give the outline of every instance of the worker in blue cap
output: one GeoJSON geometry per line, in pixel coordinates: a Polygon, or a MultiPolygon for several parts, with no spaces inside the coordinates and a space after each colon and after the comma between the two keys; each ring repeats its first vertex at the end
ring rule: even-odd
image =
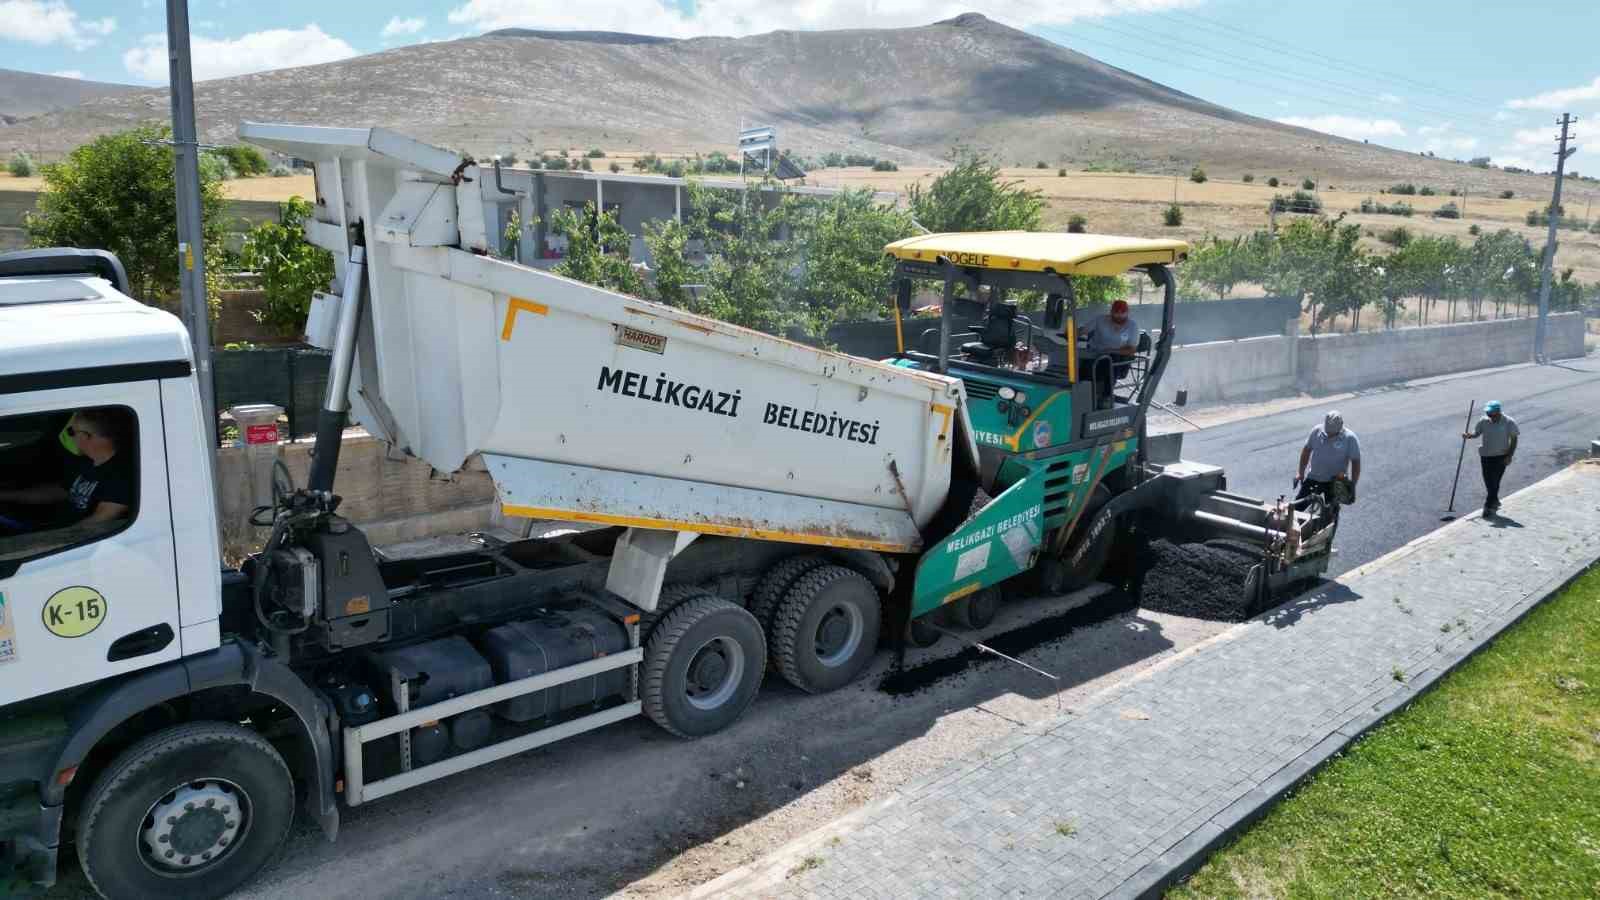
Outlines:
{"type": "Polygon", "coordinates": [[[1503,413],[1501,403],[1496,400],[1489,400],[1484,407],[1484,416],[1477,421],[1471,431],[1462,433],[1464,439],[1483,438],[1479,449],[1480,461],[1486,492],[1483,513],[1486,518],[1493,518],[1500,507],[1499,490],[1503,474],[1512,460],[1517,447],[1519,432],[1518,426],[1513,418],[1503,413]]]}

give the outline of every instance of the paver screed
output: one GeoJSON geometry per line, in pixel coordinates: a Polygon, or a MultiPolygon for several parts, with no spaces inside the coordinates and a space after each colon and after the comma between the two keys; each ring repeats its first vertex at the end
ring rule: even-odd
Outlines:
{"type": "MultiPolygon", "coordinates": [[[[1253,821],[1297,782],[1392,711],[1399,708],[1600,558],[1600,462],[1590,460],[1571,467],[1506,499],[1499,520],[1466,517],[1121,683],[1050,721],[1018,730],[1012,736],[695,890],[691,896],[867,898],[944,897],[1088,897],[1153,895],[1203,861],[1204,854],[1253,821]]],[[[1359,527],[1361,506],[1348,509],[1344,528],[1359,527]]]]}

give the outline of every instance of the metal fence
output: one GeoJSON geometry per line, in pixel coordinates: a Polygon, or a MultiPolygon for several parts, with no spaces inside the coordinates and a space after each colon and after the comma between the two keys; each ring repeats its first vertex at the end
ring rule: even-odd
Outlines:
{"type": "Polygon", "coordinates": [[[298,437],[314,434],[326,387],[330,358],[328,351],[297,347],[215,351],[213,379],[217,410],[224,411],[232,405],[250,403],[270,403],[284,407],[288,422],[288,435],[298,437]]]}

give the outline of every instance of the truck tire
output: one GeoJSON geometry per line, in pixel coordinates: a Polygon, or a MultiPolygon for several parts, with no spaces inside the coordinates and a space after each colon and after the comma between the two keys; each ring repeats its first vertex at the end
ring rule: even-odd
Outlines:
{"type": "Polygon", "coordinates": [[[766,642],[758,622],[746,609],[730,602],[703,592],[680,602],[658,623],[645,649],[642,694],[644,712],[660,727],[680,737],[695,738],[720,731],[738,719],[756,697],[766,666],[766,642]]]}
{"type": "Polygon", "coordinates": [[[141,900],[224,897],[248,881],[282,849],[292,824],[296,794],[293,778],[278,751],[257,733],[234,724],[200,721],[171,727],[146,737],[119,755],[96,781],[81,810],[76,837],[79,861],[92,886],[103,896],[141,900]]]}
{"type": "Polygon", "coordinates": [[[788,592],[774,619],[772,650],[780,673],[793,685],[810,693],[824,693],[847,685],[869,663],[875,651],[881,625],[882,609],[876,589],[861,573],[840,566],[824,565],[805,574],[788,592]]]}
{"type": "Polygon", "coordinates": [[[762,576],[752,597],[749,609],[761,624],[770,647],[773,639],[772,624],[778,608],[794,584],[808,572],[827,564],[827,560],[816,554],[804,554],[787,558],[777,563],[762,576]]]}
{"type": "Polygon", "coordinates": [[[990,586],[960,599],[951,604],[950,614],[956,626],[969,630],[981,630],[989,626],[995,620],[1002,597],[1000,589],[995,586],[990,586]]]}
{"type": "Polygon", "coordinates": [[[658,623],[678,605],[688,599],[708,593],[702,588],[691,584],[674,584],[663,587],[659,594],[655,610],[641,615],[639,629],[641,645],[647,644],[658,623]]]}

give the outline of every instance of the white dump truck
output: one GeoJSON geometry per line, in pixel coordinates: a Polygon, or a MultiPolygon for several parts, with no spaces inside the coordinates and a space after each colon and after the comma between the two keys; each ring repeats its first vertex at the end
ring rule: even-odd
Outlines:
{"type": "MultiPolygon", "coordinates": [[[[752,702],[769,668],[807,692],[848,684],[885,638],[900,639],[929,608],[962,609],[1033,566],[1082,515],[1095,485],[1054,472],[1041,446],[1037,479],[1000,476],[975,439],[964,374],[907,358],[883,364],[819,350],[496,259],[495,171],[385,130],[243,125],[244,139],[315,164],[318,194],[307,237],[333,254],[337,278],[313,303],[307,337],[333,354],[309,484],[276,483],[273,504],[258,511],[266,544],[237,571],[221,567],[212,448],[187,335],[175,317],[131,300],[121,264],[105,251],[43,250],[0,256],[0,836],[7,858],[39,884],[54,880],[58,849],[69,839],[93,887],[109,898],[216,897],[238,888],[283,846],[298,805],[333,839],[342,803],[353,806],[639,714],[688,739],[730,726],[752,702]],[[481,537],[478,551],[419,559],[387,560],[339,513],[335,482],[341,436],[351,417],[377,438],[448,473],[481,458],[507,514],[600,525],[548,539],[504,543],[481,537]]],[[[1161,465],[1142,456],[1142,408],[1093,440],[1118,440],[1119,466],[1197,487],[1220,488],[1220,471],[1161,465]]],[[[1234,529],[1259,532],[1281,569],[1303,545],[1308,514],[1255,507],[1234,529]]],[[[1182,245],[1126,240],[1121,250],[1096,243],[1093,253],[1164,271],[1182,245]]]]}

